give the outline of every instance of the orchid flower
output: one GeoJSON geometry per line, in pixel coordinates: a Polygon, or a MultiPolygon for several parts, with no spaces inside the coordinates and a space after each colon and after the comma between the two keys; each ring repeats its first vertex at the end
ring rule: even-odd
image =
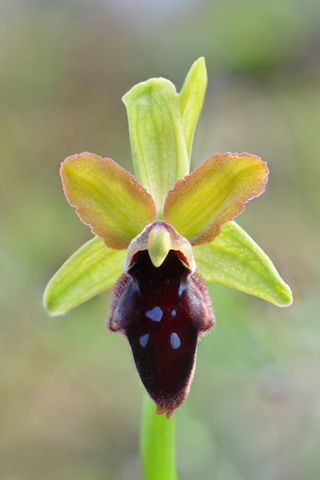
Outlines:
{"type": "Polygon", "coordinates": [[[291,291],[281,278],[271,261],[253,240],[232,220],[244,210],[245,203],[263,193],[268,176],[268,167],[259,157],[245,153],[214,154],[189,174],[191,152],[194,133],[203,102],[207,81],[204,59],[200,58],[190,69],[180,94],[176,92],[174,85],[166,79],[152,79],[134,86],[123,98],[128,114],[130,135],[135,171],[135,177],[112,160],[88,153],[70,156],[62,163],[60,172],[66,198],[84,223],[90,226],[95,237],[71,256],[50,281],[45,292],[45,306],[52,315],[62,314],[97,294],[114,287],[107,323],[111,332],[120,332],[128,339],[139,375],[149,395],[157,407],[156,414],[165,413],[169,419],[176,408],[180,406],[188,394],[194,371],[198,340],[214,326],[214,316],[205,281],[225,284],[261,298],[280,306],[288,306],[292,301],[291,291]]]}

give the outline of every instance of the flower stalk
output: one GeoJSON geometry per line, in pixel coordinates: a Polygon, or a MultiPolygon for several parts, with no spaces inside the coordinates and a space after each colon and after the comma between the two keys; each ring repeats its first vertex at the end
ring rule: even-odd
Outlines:
{"type": "Polygon", "coordinates": [[[175,416],[170,421],[163,415],[155,415],[156,408],[155,404],[151,401],[149,396],[145,393],[144,395],[141,434],[141,443],[140,447],[141,451],[142,466],[145,480],[178,480],[176,464],[175,445],[175,416]]]}

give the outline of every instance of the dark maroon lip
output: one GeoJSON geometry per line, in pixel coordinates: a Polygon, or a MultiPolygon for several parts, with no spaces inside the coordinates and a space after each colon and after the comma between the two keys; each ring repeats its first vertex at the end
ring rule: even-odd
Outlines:
{"type": "Polygon", "coordinates": [[[161,267],[156,267],[152,264],[147,249],[133,255],[133,262],[127,273],[122,275],[114,289],[112,304],[108,324],[110,330],[122,332],[128,339],[139,375],[147,391],[158,407],[170,412],[179,407],[188,394],[194,371],[198,339],[213,326],[214,320],[210,299],[205,283],[197,272],[192,273],[181,260],[180,252],[170,250],[161,267]]]}

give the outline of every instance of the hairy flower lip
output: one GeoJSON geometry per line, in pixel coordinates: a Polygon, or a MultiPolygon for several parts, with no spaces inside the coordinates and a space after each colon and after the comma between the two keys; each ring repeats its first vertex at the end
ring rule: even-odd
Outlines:
{"type": "Polygon", "coordinates": [[[191,246],[187,239],[183,237],[170,225],[162,221],[157,221],[146,226],[140,234],[131,241],[124,264],[124,269],[127,273],[134,263],[138,253],[144,250],[148,250],[150,256],[150,235],[157,230],[163,229],[166,235],[169,233],[170,237],[169,241],[171,245],[167,245],[167,253],[171,250],[176,251],[179,258],[186,267],[193,273],[196,269],[196,267],[191,246]]]}
{"type": "MultiPolygon", "coordinates": [[[[133,258],[133,263],[128,271],[121,276],[114,288],[107,324],[110,331],[122,333],[129,342],[140,378],[150,397],[158,407],[157,414],[165,413],[168,419],[172,416],[173,412],[183,403],[189,392],[195,369],[197,347],[199,340],[214,326],[214,314],[206,284],[197,272],[192,272],[180,259],[175,250],[170,249],[162,265],[158,268],[152,262],[148,250],[137,250],[133,258]]],[[[149,231],[158,227],[158,224],[149,226],[149,231]]]]}

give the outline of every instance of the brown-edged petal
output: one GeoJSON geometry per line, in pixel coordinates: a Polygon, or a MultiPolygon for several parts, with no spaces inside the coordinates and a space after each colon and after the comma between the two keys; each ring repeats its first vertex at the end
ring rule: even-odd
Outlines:
{"type": "Polygon", "coordinates": [[[155,206],[151,195],[135,180],[133,176],[117,164],[113,160],[85,152],[81,154],[68,157],[62,164],[60,171],[65,194],[70,204],[76,207],[76,211],[83,223],[90,225],[93,233],[102,238],[108,247],[119,250],[127,248],[131,240],[139,234],[147,224],[152,223],[155,219],[155,206]]]}
{"type": "Polygon", "coordinates": [[[166,222],[173,225],[178,232],[189,240],[192,245],[198,245],[211,242],[220,233],[222,225],[232,220],[244,210],[244,204],[249,200],[261,194],[264,190],[268,174],[268,169],[265,163],[259,157],[245,153],[239,154],[227,153],[223,154],[215,154],[197,168],[188,176],[176,182],[174,190],[169,192],[164,206],[163,217],[166,222]]]}

